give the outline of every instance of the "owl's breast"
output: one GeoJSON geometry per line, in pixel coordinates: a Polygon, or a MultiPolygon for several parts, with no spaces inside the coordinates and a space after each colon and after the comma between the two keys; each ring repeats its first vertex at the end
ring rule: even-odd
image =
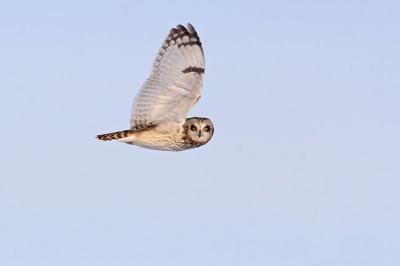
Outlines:
{"type": "Polygon", "coordinates": [[[186,139],[183,134],[183,129],[175,129],[171,128],[168,130],[165,128],[160,128],[156,127],[153,129],[139,132],[133,141],[129,143],[150,149],[178,151],[182,150],[187,149],[186,139]]]}

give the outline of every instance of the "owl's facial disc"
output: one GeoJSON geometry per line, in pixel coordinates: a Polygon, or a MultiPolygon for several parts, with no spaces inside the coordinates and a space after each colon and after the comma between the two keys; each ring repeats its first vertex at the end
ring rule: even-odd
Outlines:
{"type": "Polygon", "coordinates": [[[188,126],[188,131],[187,133],[189,138],[194,142],[200,145],[202,145],[208,142],[212,137],[214,129],[211,120],[204,118],[192,117],[194,118],[188,118],[186,122],[188,126]]]}

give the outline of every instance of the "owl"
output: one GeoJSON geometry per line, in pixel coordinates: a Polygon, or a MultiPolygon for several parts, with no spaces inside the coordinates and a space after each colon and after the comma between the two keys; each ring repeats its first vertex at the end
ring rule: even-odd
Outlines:
{"type": "Polygon", "coordinates": [[[154,62],[151,74],[138,93],[134,100],[130,122],[130,129],[106,134],[98,135],[96,139],[104,141],[118,141],[151,149],[171,151],[180,151],[203,146],[213,137],[214,127],[212,122],[209,118],[196,117],[186,118],[188,111],[200,100],[205,66],[204,53],[200,39],[194,27],[189,23],[186,27],[179,25],[171,29],[161,48],[154,62]]]}

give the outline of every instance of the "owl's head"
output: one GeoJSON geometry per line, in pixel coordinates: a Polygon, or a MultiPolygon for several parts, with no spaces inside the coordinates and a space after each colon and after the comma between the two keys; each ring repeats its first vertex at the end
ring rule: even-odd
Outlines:
{"type": "Polygon", "coordinates": [[[190,118],[187,118],[185,125],[186,125],[187,129],[187,134],[190,140],[191,140],[195,143],[200,146],[205,144],[212,138],[214,131],[214,127],[210,119],[206,118],[194,117],[190,118]]]}

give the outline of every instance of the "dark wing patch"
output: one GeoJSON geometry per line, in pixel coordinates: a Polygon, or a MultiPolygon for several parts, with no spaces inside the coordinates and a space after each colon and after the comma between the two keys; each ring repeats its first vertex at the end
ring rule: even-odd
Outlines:
{"type": "Polygon", "coordinates": [[[188,67],[183,70],[182,71],[183,73],[187,73],[194,72],[194,73],[203,74],[204,72],[204,68],[198,67],[188,67]]]}

